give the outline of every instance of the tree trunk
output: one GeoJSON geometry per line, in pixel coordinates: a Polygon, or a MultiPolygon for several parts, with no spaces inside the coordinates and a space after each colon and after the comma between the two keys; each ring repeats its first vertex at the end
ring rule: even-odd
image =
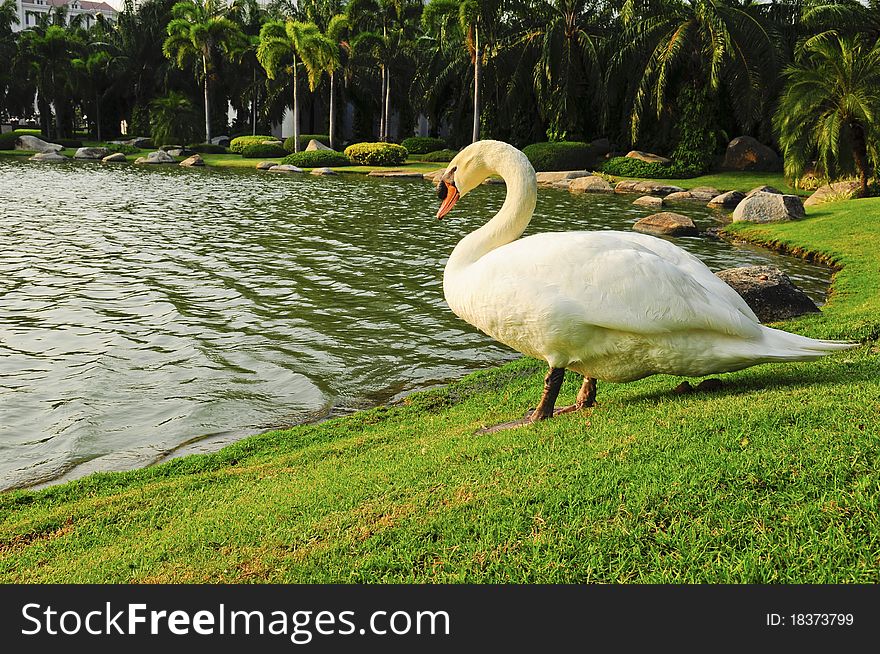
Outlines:
{"type": "Polygon", "coordinates": [[[390,85],[391,81],[390,76],[390,70],[386,70],[386,86],[384,104],[384,111],[385,133],[384,141],[390,141],[390,85]]]}
{"type": "Polygon", "coordinates": [[[253,74],[253,84],[254,88],[252,102],[252,135],[256,136],[257,114],[257,99],[258,89],[256,85],[256,69],[254,69],[253,74]]]}
{"type": "Polygon", "coordinates": [[[334,73],[330,72],[330,77],[329,112],[329,135],[330,147],[335,150],[335,114],[334,91],[334,73]]]}
{"type": "Polygon", "coordinates": [[[868,175],[868,162],[867,149],[864,128],[860,125],[856,124],[852,125],[853,133],[853,155],[859,173],[859,177],[861,188],[861,197],[867,197],[868,175]]]}
{"type": "Polygon", "coordinates": [[[100,142],[102,141],[101,134],[101,125],[100,102],[100,96],[96,93],[95,101],[96,115],[96,133],[97,141],[100,142]]]}
{"type": "Polygon", "coordinates": [[[384,65],[381,65],[381,76],[382,84],[381,82],[380,119],[380,126],[379,141],[385,141],[385,129],[386,131],[385,121],[384,100],[386,93],[386,70],[384,65]]]}
{"type": "MultiPolygon", "coordinates": [[[[204,86],[205,118],[205,143],[210,143],[211,141],[210,114],[209,89],[209,80],[206,57],[203,55],[204,86]]],[[[182,143],[181,145],[187,145],[182,143]]]]}
{"type": "Polygon", "coordinates": [[[300,152],[299,135],[299,116],[298,93],[298,86],[297,63],[295,58],[294,60],[293,75],[293,126],[294,148],[294,152],[300,152]]]}
{"type": "Polygon", "coordinates": [[[472,142],[478,141],[480,137],[480,92],[481,70],[481,58],[479,46],[479,36],[478,29],[475,25],[474,31],[475,37],[474,85],[474,114],[473,125],[472,142]]]}

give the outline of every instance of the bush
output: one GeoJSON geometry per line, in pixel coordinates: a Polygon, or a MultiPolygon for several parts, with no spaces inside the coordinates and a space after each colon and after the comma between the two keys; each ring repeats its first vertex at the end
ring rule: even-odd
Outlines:
{"type": "MultiPolygon", "coordinates": [[[[316,140],[329,147],[330,147],[330,140],[328,135],[318,134],[300,134],[299,139],[299,150],[303,152],[311,140],[316,140]]],[[[294,138],[291,136],[284,140],[283,145],[286,151],[291,153],[295,152],[294,145],[294,138]]]]}
{"type": "Polygon", "coordinates": [[[14,133],[18,135],[29,135],[38,137],[43,138],[42,134],[40,129],[21,128],[14,130],[14,133]]]}
{"type": "Polygon", "coordinates": [[[302,168],[330,167],[337,166],[346,166],[350,164],[348,158],[343,154],[339,152],[331,150],[319,150],[317,151],[304,151],[290,154],[282,159],[281,164],[290,164],[302,168]]]}
{"type": "Polygon", "coordinates": [[[536,171],[582,170],[593,168],[595,161],[595,156],[589,144],[582,142],[544,142],[529,145],[524,148],[523,152],[529,160],[536,171]]]}
{"type": "Polygon", "coordinates": [[[436,151],[443,151],[447,148],[447,144],[442,139],[430,137],[410,137],[402,141],[401,145],[407,149],[410,154],[421,154],[432,153],[436,151]]]}
{"type": "Polygon", "coordinates": [[[346,148],[345,155],[350,161],[356,164],[367,165],[389,166],[398,165],[404,162],[408,155],[407,149],[403,146],[391,143],[377,142],[365,142],[351,145],[346,148]]]}
{"type": "Polygon", "coordinates": [[[452,160],[458,152],[450,149],[443,149],[425,154],[422,158],[423,161],[428,162],[448,162],[452,160]]]}
{"type": "Polygon", "coordinates": [[[101,143],[100,146],[106,148],[111,153],[122,153],[126,155],[132,155],[139,154],[141,150],[139,148],[125,144],[105,143],[101,143]]]}
{"type": "Polygon", "coordinates": [[[241,151],[242,158],[269,158],[284,157],[287,153],[282,146],[269,144],[253,143],[245,146],[241,151]]]}
{"type": "Polygon", "coordinates": [[[199,127],[199,122],[197,112],[191,100],[183,94],[175,91],[170,91],[167,95],[153,99],[150,103],[150,137],[157,147],[169,144],[181,144],[196,140],[199,127]]]}
{"type": "Polygon", "coordinates": [[[649,163],[637,159],[624,157],[616,157],[605,162],[601,167],[601,173],[622,177],[632,177],[662,179],[675,179],[695,177],[703,172],[699,166],[688,165],[677,162],[670,164],[649,163]]]}
{"type": "Polygon", "coordinates": [[[258,135],[254,136],[248,135],[234,138],[230,141],[229,151],[233,153],[241,154],[244,147],[254,144],[262,144],[263,141],[272,140],[278,140],[276,137],[263,135],[258,135]]]}
{"type": "Polygon", "coordinates": [[[42,136],[38,136],[45,141],[61,145],[65,148],[77,149],[83,147],[83,143],[81,140],[71,139],[49,139],[42,136]]]}
{"type": "Polygon", "coordinates": [[[200,154],[226,154],[228,149],[222,146],[206,143],[201,143],[199,144],[194,144],[187,146],[187,149],[200,154]]]}
{"type": "Polygon", "coordinates": [[[0,150],[14,150],[17,140],[20,135],[14,132],[9,132],[0,134],[0,150]]]}

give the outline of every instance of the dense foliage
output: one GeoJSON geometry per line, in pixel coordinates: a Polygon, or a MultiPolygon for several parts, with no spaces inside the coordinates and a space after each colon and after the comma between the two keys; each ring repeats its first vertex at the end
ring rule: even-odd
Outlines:
{"type": "Polygon", "coordinates": [[[426,153],[422,158],[422,160],[428,162],[448,162],[452,160],[458,152],[450,149],[445,149],[426,153]]]}
{"type": "Polygon", "coordinates": [[[202,154],[227,154],[227,148],[218,145],[202,143],[200,144],[193,144],[187,147],[194,152],[202,154]]]}
{"type": "Polygon", "coordinates": [[[319,150],[315,151],[302,151],[290,154],[282,159],[281,163],[288,164],[303,168],[345,166],[350,165],[349,159],[342,153],[331,150],[319,150]]]}
{"type": "Polygon", "coordinates": [[[276,145],[268,143],[254,143],[244,146],[240,154],[244,158],[269,158],[284,157],[288,152],[280,145],[276,145]]]}
{"type": "Polygon", "coordinates": [[[229,151],[233,153],[241,154],[244,148],[249,145],[257,144],[261,144],[265,141],[274,141],[278,140],[274,136],[260,135],[256,135],[252,136],[240,136],[235,138],[230,141],[229,151]]]}
{"type": "Polygon", "coordinates": [[[600,168],[601,172],[609,175],[625,177],[635,177],[661,179],[686,178],[699,175],[701,171],[699,167],[675,162],[671,164],[651,163],[637,159],[625,157],[615,157],[604,162],[600,168]]]}
{"type": "Polygon", "coordinates": [[[367,142],[349,145],[343,154],[354,164],[386,166],[398,165],[404,162],[408,155],[406,148],[397,144],[378,142],[367,142]]]}
{"type": "Polygon", "coordinates": [[[523,151],[536,171],[552,171],[586,169],[592,168],[595,161],[595,155],[590,145],[582,142],[545,142],[532,144],[524,148],[523,151]]]}
{"type": "Polygon", "coordinates": [[[447,149],[447,143],[442,139],[431,137],[410,137],[401,141],[401,145],[407,149],[410,154],[425,154],[430,152],[434,152],[447,149]]]}

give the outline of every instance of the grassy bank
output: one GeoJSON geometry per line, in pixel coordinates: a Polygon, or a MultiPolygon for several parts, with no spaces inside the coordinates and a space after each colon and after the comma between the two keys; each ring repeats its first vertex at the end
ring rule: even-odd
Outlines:
{"type": "MultiPolygon", "coordinates": [[[[763,366],[722,376],[726,388],[718,393],[678,396],[670,391],[680,380],[663,375],[624,385],[599,384],[599,408],[519,430],[477,437],[474,429],[518,416],[538,398],[544,366],[527,359],[471,376],[442,389],[413,395],[403,404],[251,438],[211,455],[193,456],[129,473],[98,475],[41,491],[0,494],[0,580],[26,582],[877,582],[880,578],[880,426],[880,380],[876,341],[880,319],[880,199],[833,204],[794,224],[736,227],[739,237],[817,253],[843,267],[835,278],[833,295],[820,316],[793,321],[783,326],[809,335],[869,339],[861,348],[811,363],[763,366]]],[[[579,380],[569,375],[561,400],[573,401],[579,380]]]]}

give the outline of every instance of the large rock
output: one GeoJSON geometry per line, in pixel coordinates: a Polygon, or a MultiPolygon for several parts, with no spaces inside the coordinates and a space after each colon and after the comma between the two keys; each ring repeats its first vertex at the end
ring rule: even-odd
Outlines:
{"type": "Polygon", "coordinates": [[[642,196],[633,201],[633,205],[645,207],[652,209],[659,209],[663,207],[664,203],[664,199],[660,197],[647,195],[648,196],[642,196]]]}
{"type": "Polygon", "coordinates": [[[82,147],[77,149],[74,155],[74,159],[94,160],[98,160],[102,159],[110,154],[109,148],[103,147],[82,147]]]}
{"type": "Polygon", "coordinates": [[[633,225],[633,229],[639,232],[658,235],[679,236],[697,235],[698,231],[694,223],[689,217],[679,214],[671,212],[661,212],[642,219],[638,221],[633,225]]]}
{"type": "Polygon", "coordinates": [[[576,193],[609,193],[614,191],[613,187],[606,180],[599,176],[593,175],[581,177],[571,180],[568,186],[569,192],[576,193]]]}
{"type": "Polygon", "coordinates": [[[719,195],[715,197],[707,203],[707,206],[714,208],[729,209],[735,209],[745,197],[745,194],[740,191],[733,190],[719,195]]]}
{"type": "Polygon", "coordinates": [[[272,161],[262,161],[257,163],[255,167],[258,170],[268,170],[277,165],[279,165],[272,161]]]}
{"type": "Polygon", "coordinates": [[[665,197],[666,202],[671,203],[681,202],[682,203],[694,203],[707,204],[713,199],[719,195],[719,190],[709,187],[697,187],[689,190],[671,193],[665,197]]]}
{"type": "Polygon", "coordinates": [[[103,157],[101,161],[104,163],[109,163],[124,162],[128,161],[126,155],[120,152],[115,153],[103,157]]]}
{"type": "Polygon", "coordinates": [[[859,181],[840,181],[822,186],[815,191],[804,203],[804,207],[811,207],[825,203],[851,199],[861,196],[861,185],[859,181]]]}
{"type": "Polygon", "coordinates": [[[728,170],[747,171],[771,171],[778,170],[781,166],[781,159],[774,151],[750,136],[741,136],[732,140],[727,147],[722,167],[728,170]]]}
{"type": "Polygon", "coordinates": [[[135,160],[135,164],[173,164],[177,162],[173,157],[164,151],[159,150],[150,153],[145,157],[140,157],[135,160]]]}
{"type": "Polygon", "coordinates": [[[17,140],[15,147],[16,150],[33,151],[38,153],[55,152],[59,152],[64,149],[62,145],[47,142],[33,135],[20,135],[17,140]]]}
{"type": "Polygon", "coordinates": [[[536,178],[538,185],[548,187],[559,181],[572,180],[584,177],[590,176],[592,172],[585,170],[577,170],[573,171],[558,171],[536,172],[536,178]]]}
{"type": "Polygon", "coordinates": [[[819,311],[814,302],[801,290],[794,285],[785,273],[772,266],[750,266],[719,271],[715,274],[738,292],[762,322],[772,322],[784,320],[807,313],[814,313],[819,311]]]}
{"type": "Polygon", "coordinates": [[[205,163],[200,154],[196,153],[186,159],[181,161],[179,165],[185,167],[195,167],[204,166],[205,163]]]}
{"type": "Polygon", "coordinates": [[[734,222],[744,221],[758,223],[766,223],[786,221],[803,218],[805,214],[803,203],[799,197],[792,195],[785,195],[763,192],[758,192],[741,200],[734,211],[732,218],[734,222]]]}
{"type": "Polygon", "coordinates": [[[137,148],[147,149],[153,147],[153,141],[148,137],[136,137],[122,142],[125,144],[130,145],[137,148]]]}
{"type": "Polygon", "coordinates": [[[336,171],[329,167],[321,167],[319,168],[315,168],[311,170],[311,175],[322,176],[328,176],[339,175],[336,171]]]}
{"type": "Polygon", "coordinates": [[[55,151],[50,151],[48,152],[37,152],[28,159],[32,161],[51,162],[58,162],[67,161],[69,158],[55,151]]]}
{"type": "Polygon", "coordinates": [[[755,194],[761,192],[776,194],[780,195],[784,194],[782,192],[774,187],[766,185],[756,187],[747,192],[745,197],[750,197],[755,194]]]}
{"type": "Polygon", "coordinates": [[[226,135],[222,135],[220,136],[212,137],[210,141],[212,145],[218,145],[224,147],[229,147],[230,143],[230,137],[226,135]]]}
{"type": "Polygon", "coordinates": [[[647,163],[653,163],[665,165],[671,164],[672,160],[668,158],[655,154],[636,150],[632,150],[625,155],[626,158],[631,158],[646,162],[647,163]]]}
{"type": "Polygon", "coordinates": [[[642,181],[634,180],[623,180],[618,182],[614,189],[616,193],[637,193],[643,195],[651,195],[666,196],[672,193],[684,191],[681,187],[663,184],[649,180],[642,181]]]}
{"type": "Polygon", "coordinates": [[[304,151],[329,151],[333,149],[327,146],[323,143],[315,139],[311,139],[307,145],[304,151]]]}
{"type": "Polygon", "coordinates": [[[277,164],[279,165],[274,165],[268,169],[269,172],[284,173],[303,173],[304,171],[300,168],[296,166],[289,164],[277,164]]]}

